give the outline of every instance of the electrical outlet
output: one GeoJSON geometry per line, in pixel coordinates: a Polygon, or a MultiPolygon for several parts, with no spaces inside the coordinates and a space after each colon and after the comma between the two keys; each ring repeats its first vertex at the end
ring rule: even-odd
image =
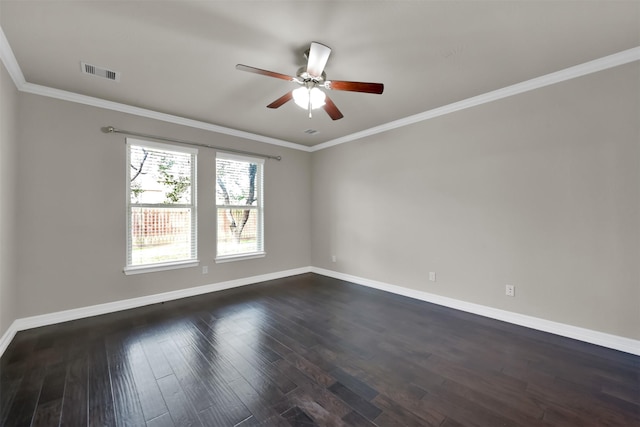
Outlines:
{"type": "Polygon", "coordinates": [[[515,287],[516,286],[507,284],[506,287],[506,295],[511,297],[515,297],[515,287]]]}
{"type": "Polygon", "coordinates": [[[208,266],[203,266],[202,269],[202,274],[208,274],[208,266]]]}
{"type": "Polygon", "coordinates": [[[434,272],[429,272],[429,281],[434,282],[436,282],[436,273],[434,272]]]}
{"type": "Polygon", "coordinates": [[[337,257],[336,255],[332,255],[332,262],[335,262],[333,263],[337,262],[337,257]]]}

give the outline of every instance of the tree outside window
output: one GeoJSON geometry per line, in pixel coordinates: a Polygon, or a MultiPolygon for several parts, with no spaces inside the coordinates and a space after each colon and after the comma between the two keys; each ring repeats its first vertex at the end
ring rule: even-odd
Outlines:
{"type": "Polygon", "coordinates": [[[136,140],[128,140],[128,217],[127,266],[131,267],[193,260],[197,258],[195,188],[196,150],[182,147],[136,140]]]}
{"type": "Polygon", "coordinates": [[[250,255],[264,254],[263,231],[262,187],[263,177],[263,161],[246,157],[219,153],[216,159],[216,195],[217,217],[217,259],[250,255]]]}

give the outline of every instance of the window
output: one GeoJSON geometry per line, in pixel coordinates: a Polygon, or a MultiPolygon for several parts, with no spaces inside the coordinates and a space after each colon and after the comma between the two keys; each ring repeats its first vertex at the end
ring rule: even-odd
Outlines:
{"type": "Polygon", "coordinates": [[[230,260],[264,256],[263,227],[263,160],[223,153],[218,153],[216,160],[216,197],[217,219],[217,252],[216,261],[220,262],[230,260]]]}
{"type": "Polygon", "coordinates": [[[124,272],[128,274],[194,265],[197,261],[196,206],[196,162],[197,150],[178,146],[127,139],[127,264],[124,272]]]}

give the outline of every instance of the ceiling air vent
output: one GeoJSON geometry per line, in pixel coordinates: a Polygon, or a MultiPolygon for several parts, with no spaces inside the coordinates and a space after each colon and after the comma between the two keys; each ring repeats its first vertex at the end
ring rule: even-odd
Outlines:
{"type": "Polygon", "coordinates": [[[308,129],[302,132],[309,135],[313,135],[318,133],[320,131],[313,129],[308,129]]]}
{"type": "Polygon", "coordinates": [[[99,77],[118,82],[120,81],[120,72],[118,72],[101,67],[90,64],[81,61],[81,68],[83,73],[99,77]]]}

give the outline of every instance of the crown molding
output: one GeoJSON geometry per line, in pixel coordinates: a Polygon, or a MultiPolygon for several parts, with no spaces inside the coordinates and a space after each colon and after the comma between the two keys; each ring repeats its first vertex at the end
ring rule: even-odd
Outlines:
{"type": "Polygon", "coordinates": [[[222,126],[210,123],[159,112],[147,109],[62,90],[27,82],[20,68],[16,58],[1,27],[0,28],[0,57],[11,77],[17,89],[22,92],[43,96],[120,112],[190,127],[278,146],[309,152],[310,148],[300,144],[222,126]]]}
{"type": "Polygon", "coordinates": [[[19,90],[26,82],[25,78],[17,62],[17,60],[1,27],[0,28],[0,58],[5,66],[15,85],[19,90]]]}
{"type": "Polygon", "coordinates": [[[23,92],[72,102],[120,112],[142,117],[154,119],[161,121],[209,131],[269,144],[304,151],[310,151],[309,147],[287,141],[239,130],[196,120],[150,110],[121,103],[115,102],[40,85],[33,84],[27,82],[17,89],[23,92]]]}
{"type": "Polygon", "coordinates": [[[555,72],[486,93],[394,121],[335,139],[311,147],[312,152],[317,151],[366,137],[459,111],[530,91],[604,70],[640,60],[640,47],[636,47],[555,72]]]}
{"type": "Polygon", "coordinates": [[[209,123],[97,98],[26,82],[25,78],[1,27],[0,28],[0,57],[19,91],[68,101],[154,119],[166,122],[209,131],[307,152],[314,152],[384,132],[491,102],[554,84],[640,60],[640,46],[629,49],[555,72],[473,97],[357,132],[310,147],[300,144],[209,123]]]}

